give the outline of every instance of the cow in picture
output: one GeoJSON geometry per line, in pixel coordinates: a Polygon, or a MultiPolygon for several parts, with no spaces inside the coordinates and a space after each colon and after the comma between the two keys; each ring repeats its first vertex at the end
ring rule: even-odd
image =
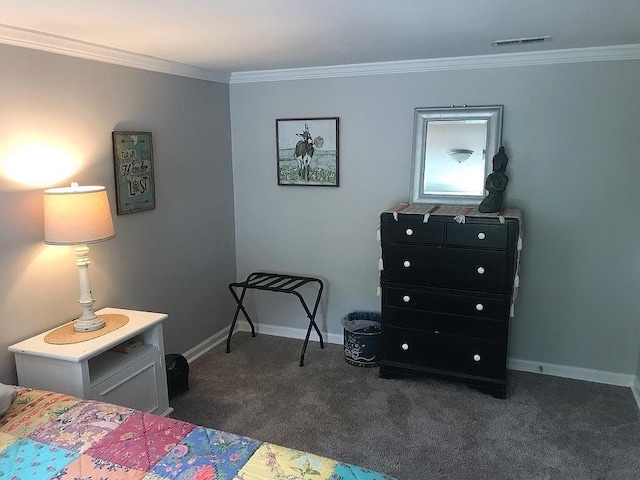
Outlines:
{"type": "Polygon", "coordinates": [[[305,124],[305,131],[301,134],[295,133],[298,136],[303,138],[296,143],[294,156],[298,163],[298,173],[301,179],[308,181],[310,172],[310,165],[314,152],[314,143],[307,124],[305,124]]]}

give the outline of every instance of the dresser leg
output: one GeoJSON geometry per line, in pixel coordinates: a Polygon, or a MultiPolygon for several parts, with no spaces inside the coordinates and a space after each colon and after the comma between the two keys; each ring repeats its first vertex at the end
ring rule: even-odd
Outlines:
{"type": "Polygon", "coordinates": [[[473,388],[485,394],[491,395],[495,398],[500,399],[506,399],[507,395],[506,394],[506,386],[490,388],[491,387],[484,387],[469,385],[469,388],[473,388]]]}
{"type": "Polygon", "coordinates": [[[492,394],[494,398],[502,399],[506,399],[507,397],[506,387],[503,389],[495,390],[492,392],[490,393],[492,394]]]}
{"type": "Polygon", "coordinates": [[[406,378],[415,377],[415,375],[406,373],[403,373],[391,370],[391,371],[384,368],[385,367],[380,367],[379,372],[379,378],[388,379],[402,379],[406,378]]]}

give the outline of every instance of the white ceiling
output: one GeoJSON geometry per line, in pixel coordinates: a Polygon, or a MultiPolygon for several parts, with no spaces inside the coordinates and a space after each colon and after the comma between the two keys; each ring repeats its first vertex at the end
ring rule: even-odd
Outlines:
{"type": "Polygon", "coordinates": [[[0,0],[0,42],[30,46],[27,41],[14,42],[11,37],[38,36],[38,41],[29,41],[35,49],[63,41],[67,50],[90,48],[99,46],[225,73],[453,57],[619,45],[640,44],[640,0],[256,0],[115,0],[96,2],[84,0],[0,0]],[[492,47],[491,40],[550,35],[553,41],[525,46],[492,47]]]}

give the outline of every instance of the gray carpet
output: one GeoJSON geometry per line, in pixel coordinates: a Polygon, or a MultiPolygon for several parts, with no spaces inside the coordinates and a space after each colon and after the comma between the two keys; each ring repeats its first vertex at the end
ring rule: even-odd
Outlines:
{"type": "Polygon", "coordinates": [[[230,355],[221,344],[191,364],[190,391],[172,399],[173,417],[210,427],[360,465],[405,480],[449,479],[464,480],[529,479],[596,480],[640,480],[640,417],[631,389],[520,372],[510,372],[508,398],[500,400],[463,386],[429,379],[409,380],[379,379],[377,368],[358,368],[345,363],[341,345],[327,345],[322,351],[317,343],[310,343],[304,367],[297,366],[303,341],[263,335],[252,338],[247,332],[234,335],[230,355]]]}

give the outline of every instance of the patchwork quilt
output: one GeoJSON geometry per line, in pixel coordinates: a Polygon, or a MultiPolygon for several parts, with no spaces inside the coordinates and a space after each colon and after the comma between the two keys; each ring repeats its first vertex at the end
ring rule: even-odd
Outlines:
{"type": "Polygon", "coordinates": [[[0,417],[0,480],[143,480],[185,479],[200,480],[394,480],[389,477],[354,465],[342,463],[327,458],[176,420],[149,414],[123,407],[46,391],[23,389],[7,412],[0,417]]]}

